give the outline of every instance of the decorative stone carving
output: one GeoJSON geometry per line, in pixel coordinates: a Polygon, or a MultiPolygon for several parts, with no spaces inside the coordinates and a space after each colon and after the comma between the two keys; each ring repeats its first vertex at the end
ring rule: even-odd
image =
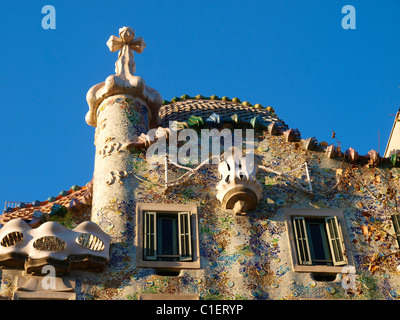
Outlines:
{"type": "Polygon", "coordinates": [[[51,265],[55,267],[57,273],[65,273],[72,269],[84,269],[94,271],[99,271],[103,269],[109,260],[109,247],[111,239],[110,236],[103,232],[98,225],[90,221],[85,221],[72,230],[68,229],[57,223],[52,221],[46,222],[34,229],[29,226],[24,220],[19,219],[15,219],[8,222],[0,231],[0,266],[20,269],[24,269],[28,273],[40,273],[44,265],[51,265]]]}
{"type": "Polygon", "coordinates": [[[119,171],[115,170],[110,172],[111,177],[110,180],[108,180],[106,181],[107,185],[111,185],[116,181],[121,184],[124,184],[121,178],[127,177],[129,173],[126,171],[119,171]]]}
{"type": "Polygon", "coordinates": [[[89,110],[86,116],[86,121],[89,125],[97,127],[97,110],[103,100],[110,96],[118,94],[129,94],[133,96],[138,97],[147,102],[148,111],[150,116],[149,121],[150,127],[157,127],[158,121],[158,111],[162,104],[162,99],[160,94],[155,90],[147,86],[143,78],[134,75],[135,71],[135,64],[132,50],[138,53],[142,53],[146,45],[141,37],[135,38],[135,33],[133,29],[129,27],[124,27],[119,29],[119,38],[115,36],[110,37],[107,44],[111,52],[120,50],[116,64],[115,70],[116,74],[108,77],[104,82],[95,85],[87,92],[87,101],[89,106],[89,110]]]}
{"type": "Polygon", "coordinates": [[[106,157],[110,155],[114,152],[118,154],[119,153],[121,152],[121,143],[117,141],[107,141],[103,146],[98,152],[102,157],[102,158],[106,157]]]}
{"type": "Polygon", "coordinates": [[[262,187],[255,176],[258,170],[258,167],[251,157],[242,156],[240,151],[237,150],[239,149],[231,148],[232,153],[222,162],[220,164],[218,169],[222,177],[222,179],[216,187],[218,191],[217,195],[217,199],[221,202],[223,209],[233,209],[233,213],[242,215],[255,208],[262,197],[262,187]]]}
{"type": "Polygon", "coordinates": [[[158,139],[163,138],[168,139],[171,133],[171,129],[167,128],[158,127],[158,128],[155,133],[155,137],[151,137],[147,134],[142,133],[137,139],[136,141],[131,141],[124,144],[121,148],[123,150],[130,150],[134,148],[141,150],[145,150],[146,149],[151,145],[158,141],[158,139]]]}
{"type": "Polygon", "coordinates": [[[135,70],[135,62],[134,62],[132,50],[138,53],[142,53],[146,45],[142,37],[138,37],[134,39],[135,33],[133,29],[129,27],[124,27],[119,29],[119,34],[120,38],[112,35],[107,42],[107,45],[112,53],[113,52],[120,50],[117,61],[115,65],[116,66],[115,71],[117,76],[123,79],[132,81],[135,70]]]}

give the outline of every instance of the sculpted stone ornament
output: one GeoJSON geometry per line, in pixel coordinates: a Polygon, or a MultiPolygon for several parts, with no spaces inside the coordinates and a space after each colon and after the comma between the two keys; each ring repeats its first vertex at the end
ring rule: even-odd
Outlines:
{"type": "Polygon", "coordinates": [[[222,177],[216,188],[218,192],[217,194],[217,198],[221,203],[223,209],[231,209],[235,215],[244,215],[249,211],[254,210],[262,197],[262,187],[256,178],[256,174],[258,170],[258,166],[254,163],[254,158],[250,157],[242,156],[240,150],[235,147],[230,149],[230,154],[224,161],[219,164],[218,170],[222,177]]]}
{"type": "Polygon", "coordinates": [[[142,53],[146,45],[142,37],[138,37],[134,39],[135,34],[133,29],[128,27],[124,27],[119,30],[120,39],[112,34],[107,42],[107,45],[112,53],[113,52],[120,50],[117,61],[115,65],[116,67],[115,71],[118,78],[117,81],[121,81],[119,79],[130,82],[130,86],[137,86],[138,82],[143,80],[139,77],[133,76],[135,72],[135,62],[134,62],[132,50],[138,53],[142,53]]]}
{"type": "Polygon", "coordinates": [[[135,34],[134,30],[129,27],[124,27],[119,29],[119,37],[111,36],[107,42],[107,45],[112,53],[113,52],[120,50],[116,64],[115,70],[116,74],[108,77],[104,82],[94,85],[88,92],[86,98],[89,106],[89,110],[85,118],[87,123],[93,127],[97,127],[97,109],[103,100],[110,96],[115,95],[120,93],[133,95],[142,99],[147,103],[149,114],[149,125],[151,129],[157,127],[158,121],[158,112],[162,102],[161,95],[154,89],[147,86],[143,78],[134,75],[135,71],[135,64],[132,50],[138,53],[142,53],[146,45],[141,37],[134,38],[135,34]]]}
{"type": "Polygon", "coordinates": [[[148,147],[155,143],[161,138],[165,138],[165,142],[167,140],[171,134],[171,130],[168,128],[158,127],[155,133],[154,137],[147,134],[142,133],[137,139],[136,141],[130,141],[124,144],[121,148],[123,150],[130,150],[134,149],[141,150],[147,150],[148,147]]]}
{"type": "Polygon", "coordinates": [[[73,229],[69,229],[54,221],[48,221],[36,228],[32,228],[26,221],[19,219],[13,219],[6,224],[0,231],[0,265],[3,268],[9,268],[24,269],[27,274],[41,272],[44,265],[53,265],[60,274],[69,272],[72,269],[85,269],[89,271],[102,271],[106,267],[110,257],[109,250],[111,237],[101,230],[97,224],[91,221],[85,221],[81,223],[73,229]]]}

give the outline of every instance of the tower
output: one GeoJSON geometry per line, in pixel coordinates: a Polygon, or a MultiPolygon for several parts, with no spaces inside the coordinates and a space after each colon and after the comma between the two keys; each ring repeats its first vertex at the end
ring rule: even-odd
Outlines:
{"type": "Polygon", "coordinates": [[[142,53],[146,45],[141,37],[135,38],[135,31],[129,27],[119,28],[119,37],[111,36],[106,44],[112,53],[119,50],[118,60],[115,65],[115,75],[110,75],[105,81],[95,85],[89,90],[86,97],[89,109],[85,119],[88,124],[96,128],[94,141],[96,149],[93,183],[92,220],[112,237],[112,242],[133,241],[132,212],[126,209],[126,204],[134,202],[135,197],[134,192],[137,185],[137,181],[131,171],[132,165],[137,160],[130,152],[123,148],[124,144],[135,140],[141,134],[156,126],[158,117],[158,112],[162,102],[161,95],[155,90],[147,86],[143,78],[134,75],[135,71],[135,63],[132,51],[142,53]]]}

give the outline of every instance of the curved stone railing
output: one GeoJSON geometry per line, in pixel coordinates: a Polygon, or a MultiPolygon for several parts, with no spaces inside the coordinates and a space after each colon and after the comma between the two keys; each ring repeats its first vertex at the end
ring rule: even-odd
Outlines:
{"type": "Polygon", "coordinates": [[[57,223],[52,221],[46,222],[37,228],[33,229],[23,220],[19,219],[15,219],[8,222],[0,231],[0,266],[4,268],[9,268],[24,269],[29,273],[40,273],[44,265],[53,265],[58,273],[64,273],[68,272],[72,269],[82,269],[90,271],[99,271],[103,270],[109,260],[109,248],[111,240],[110,236],[103,232],[96,223],[89,221],[85,221],[73,229],[68,229],[57,223]]]}

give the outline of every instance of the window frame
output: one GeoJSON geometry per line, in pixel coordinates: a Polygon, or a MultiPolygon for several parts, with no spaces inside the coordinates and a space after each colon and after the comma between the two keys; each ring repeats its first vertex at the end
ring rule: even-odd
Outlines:
{"type": "MultiPolygon", "coordinates": [[[[138,203],[136,207],[136,232],[135,243],[137,248],[136,251],[136,263],[137,267],[144,267],[160,269],[168,269],[172,270],[181,269],[196,269],[200,268],[198,225],[198,217],[197,206],[193,204],[162,204],[138,203]],[[154,256],[152,261],[144,258],[144,244],[145,240],[144,227],[146,212],[154,212],[154,227],[157,223],[157,214],[165,214],[167,215],[176,214],[179,224],[182,214],[189,214],[189,219],[190,235],[189,240],[191,247],[191,257],[190,261],[180,256],[180,261],[158,261],[156,256],[154,256]]],[[[178,227],[178,246],[180,249],[181,236],[187,236],[187,231],[185,235],[180,233],[180,227],[178,227]]]]}
{"type": "MultiPolygon", "coordinates": [[[[354,265],[354,260],[349,250],[350,246],[350,241],[347,232],[346,222],[344,217],[343,210],[335,209],[283,209],[284,213],[287,230],[290,254],[291,254],[292,269],[294,272],[331,273],[340,273],[344,265],[354,265]],[[298,253],[297,240],[294,227],[293,218],[317,218],[326,220],[332,218],[336,221],[339,228],[338,233],[339,238],[342,243],[344,261],[338,261],[339,265],[327,266],[329,265],[324,265],[300,264],[298,253]]],[[[333,254],[329,236],[328,237],[329,247],[333,259],[333,254]]],[[[310,262],[311,260],[311,256],[309,256],[310,262]]]]}

